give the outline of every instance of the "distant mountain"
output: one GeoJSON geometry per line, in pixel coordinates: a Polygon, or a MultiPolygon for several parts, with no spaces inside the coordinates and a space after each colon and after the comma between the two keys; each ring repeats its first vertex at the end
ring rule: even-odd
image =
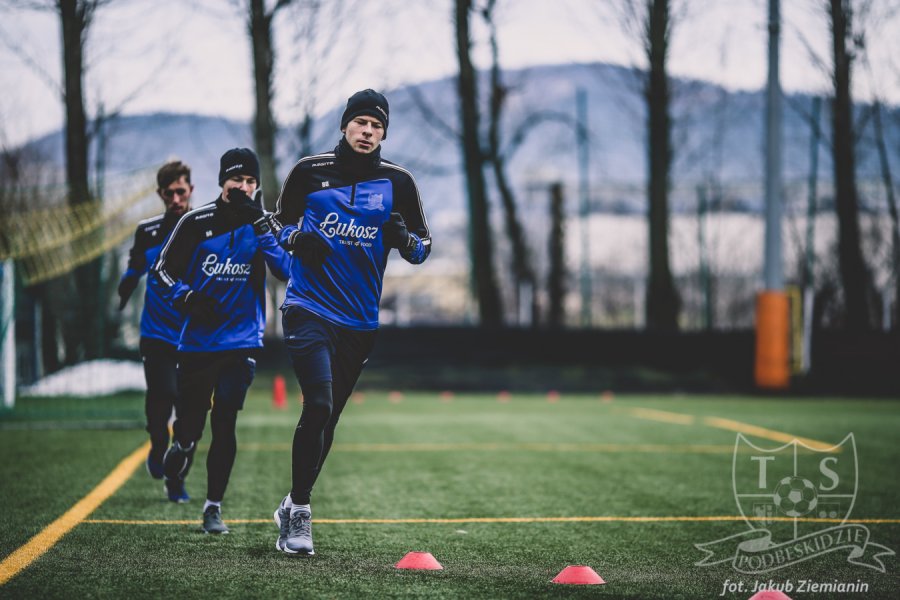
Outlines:
{"type": "MultiPolygon", "coordinates": [[[[583,89],[587,95],[592,209],[596,211],[640,212],[646,209],[642,188],[645,175],[644,108],[634,71],[622,67],[598,63],[539,66],[504,73],[509,92],[503,126],[506,140],[521,129],[528,132],[509,162],[509,172],[525,211],[545,211],[546,183],[561,179],[569,189],[570,209],[574,211],[578,177],[575,130],[565,119],[574,119],[576,90],[583,89]]],[[[746,192],[736,194],[732,208],[760,210],[763,172],[764,93],[760,92],[731,92],[703,81],[675,80],[673,84],[674,146],[675,150],[673,210],[693,210],[695,183],[712,174],[746,192]]],[[[383,155],[407,167],[416,175],[430,220],[460,223],[465,205],[459,144],[451,129],[457,126],[456,80],[448,78],[386,92],[391,104],[391,121],[383,155]]],[[[222,118],[189,114],[158,113],[121,117],[108,125],[108,173],[154,167],[175,156],[191,165],[200,199],[215,196],[219,156],[229,147],[254,145],[248,124],[222,118]]],[[[810,128],[805,116],[810,112],[811,98],[805,95],[786,95],[784,115],[784,169],[786,182],[805,181],[808,167],[810,128]]],[[[326,141],[317,151],[330,150],[339,139],[338,121],[341,107],[336,107],[314,123],[314,138],[326,141]]],[[[859,143],[859,176],[877,179],[880,173],[869,128],[859,143]]],[[[279,176],[284,177],[298,158],[292,125],[285,125],[279,144],[279,176]]],[[[33,141],[29,144],[58,164],[62,164],[63,133],[57,132],[33,141]]],[[[898,111],[887,119],[892,162],[900,166],[900,132],[896,126],[898,111]]],[[[830,181],[831,156],[824,140],[819,157],[819,180],[830,181]]],[[[825,110],[820,120],[824,132],[831,130],[825,110]]],[[[482,79],[480,91],[486,99],[487,81],[482,79]]]]}

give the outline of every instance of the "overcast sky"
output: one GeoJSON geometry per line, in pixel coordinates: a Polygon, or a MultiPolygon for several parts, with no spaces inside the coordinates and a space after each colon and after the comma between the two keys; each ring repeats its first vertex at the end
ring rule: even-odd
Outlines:
{"type": "MultiPolygon", "coordinates": [[[[85,86],[90,116],[100,104],[132,114],[156,111],[191,112],[249,120],[254,112],[251,57],[244,20],[232,0],[116,0],[99,11],[88,37],[85,86]]],[[[276,21],[276,117],[282,124],[296,121],[304,102],[313,101],[320,113],[342,104],[351,93],[365,87],[387,90],[403,84],[454,75],[457,71],[451,0],[355,0],[352,14],[337,14],[350,0],[324,0],[316,41],[299,29],[306,13],[284,11],[276,21]]],[[[610,0],[498,0],[501,63],[509,69],[537,64],[604,61],[627,65],[642,64],[639,45],[624,30],[610,0]]],[[[6,1],[0,35],[0,144],[14,145],[62,126],[60,32],[57,14],[23,9],[16,0],[6,1]]],[[[715,81],[731,89],[759,89],[765,85],[767,50],[767,0],[672,0],[678,10],[670,61],[672,74],[715,81]]],[[[782,84],[786,91],[828,92],[828,75],[814,57],[827,61],[830,41],[822,0],[783,0],[782,84]]],[[[857,98],[871,98],[873,94],[897,104],[900,99],[900,19],[881,19],[866,32],[867,63],[859,63],[854,87],[857,98]]],[[[473,16],[476,65],[488,66],[487,33],[479,17],[473,16]]],[[[875,0],[880,9],[895,4],[894,0],[875,0]]]]}

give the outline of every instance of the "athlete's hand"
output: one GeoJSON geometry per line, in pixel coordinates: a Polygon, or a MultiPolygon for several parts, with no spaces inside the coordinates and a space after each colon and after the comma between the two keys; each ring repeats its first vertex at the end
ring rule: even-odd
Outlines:
{"type": "Polygon", "coordinates": [[[331,254],[332,250],[331,246],[315,232],[303,232],[297,231],[292,234],[290,238],[290,245],[294,256],[298,257],[305,266],[313,268],[319,268],[324,262],[327,256],[331,254]]]}
{"type": "Polygon", "coordinates": [[[118,310],[123,310],[124,308],[138,284],[138,278],[133,276],[124,276],[118,285],[117,292],[120,299],[118,310]]]}
{"type": "Polygon", "coordinates": [[[261,192],[254,195],[258,197],[259,202],[256,202],[242,190],[239,188],[230,188],[227,193],[226,196],[230,205],[230,209],[242,224],[252,224],[263,217],[264,213],[261,202],[261,192]]]}
{"type": "Polygon", "coordinates": [[[414,239],[409,232],[401,214],[397,212],[391,212],[389,219],[382,224],[383,240],[385,247],[402,249],[410,246],[414,239]]]}
{"type": "Polygon", "coordinates": [[[193,318],[197,320],[200,324],[210,326],[216,324],[219,320],[219,314],[218,312],[219,302],[215,299],[205,294],[191,290],[187,294],[176,301],[176,307],[193,318]]]}

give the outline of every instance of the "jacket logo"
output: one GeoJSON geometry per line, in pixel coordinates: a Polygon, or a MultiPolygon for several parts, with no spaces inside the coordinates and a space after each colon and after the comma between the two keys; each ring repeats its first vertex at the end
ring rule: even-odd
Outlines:
{"type": "Polygon", "coordinates": [[[330,182],[328,181],[323,181],[321,185],[323,187],[321,188],[326,188],[330,187],[330,182]]]}
{"type": "Polygon", "coordinates": [[[246,263],[232,263],[230,258],[226,259],[225,263],[218,263],[218,255],[210,254],[203,260],[201,271],[209,277],[220,275],[230,275],[249,276],[251,272],[251,265],[246,263]]]}
{"type": "Polygon", "coordinates": [[[369,193],[363,202],[361,202],[361,207],[370,210],[379,210],[383,211],[385,208],[383,204],[383,194],[379,193],[369,193]]]}
{"type": "Polygon", "coordinates": [[[320,229],[326,237],[332,238],[336,235],[343,237],[353,237],[360,239],[374,240],[380,228],[374,226],[370,227],[355,224],[355,219],[351,218],[349,222],[340,222],[337,212],[331,212],[326,217],[319,225],[320,229]]]}
{"type": "Polygon", "coordinates": [[[207,230],[205,233],[205,235],[207,238],[212,237],[213,233],[211,230],[207,230]]]}

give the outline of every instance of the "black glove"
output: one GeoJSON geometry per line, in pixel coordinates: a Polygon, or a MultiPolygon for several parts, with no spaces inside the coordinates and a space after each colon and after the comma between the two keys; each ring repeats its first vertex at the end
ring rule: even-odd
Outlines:
{"type": "Polygon", "coordinates": [[[238,188],[230,188],[226,195],[229,202],[229,208],[241,224],[252,224],[265,216],[261,203],[261,192],[254,195],[259,197],[260,203],[255,202],[242,190],[238,188]]]}
{"type": "Polygon", "coordinates": [[[414,239],[409,232],[401,214],[397,212],[391,212],[388,220],[382,225],[383,239],[384,245],[389,248],[393,248],[404,249],[414,243],[414,239]]]}
{"type": "Polygon", "coordinates": [[[198,292],[192,290],[182,297],[176,302],[176,307],[183,312],[196,319],[201,324],[209,326],[213,325],[219,321],[218,307],[220,303],[215,299],[202,293],[198,292]]]}
{"type": "Polygon", "coordinates": [[[120,300],[118,310],[123,310],[138,284],[139,278],[132,276],[123,277],[118,286],[117,292],[120,300]]]}
{"type": "Polygon", "coordinates": [[[303,232],[297,231],[292,234],[290,238],[290,245],[293,252],[294,256],[298,257],[305,266],[313,268],[319,268],[323,263],[332,250],[328,243],[317,234],[313,232],[303,232]]]}

